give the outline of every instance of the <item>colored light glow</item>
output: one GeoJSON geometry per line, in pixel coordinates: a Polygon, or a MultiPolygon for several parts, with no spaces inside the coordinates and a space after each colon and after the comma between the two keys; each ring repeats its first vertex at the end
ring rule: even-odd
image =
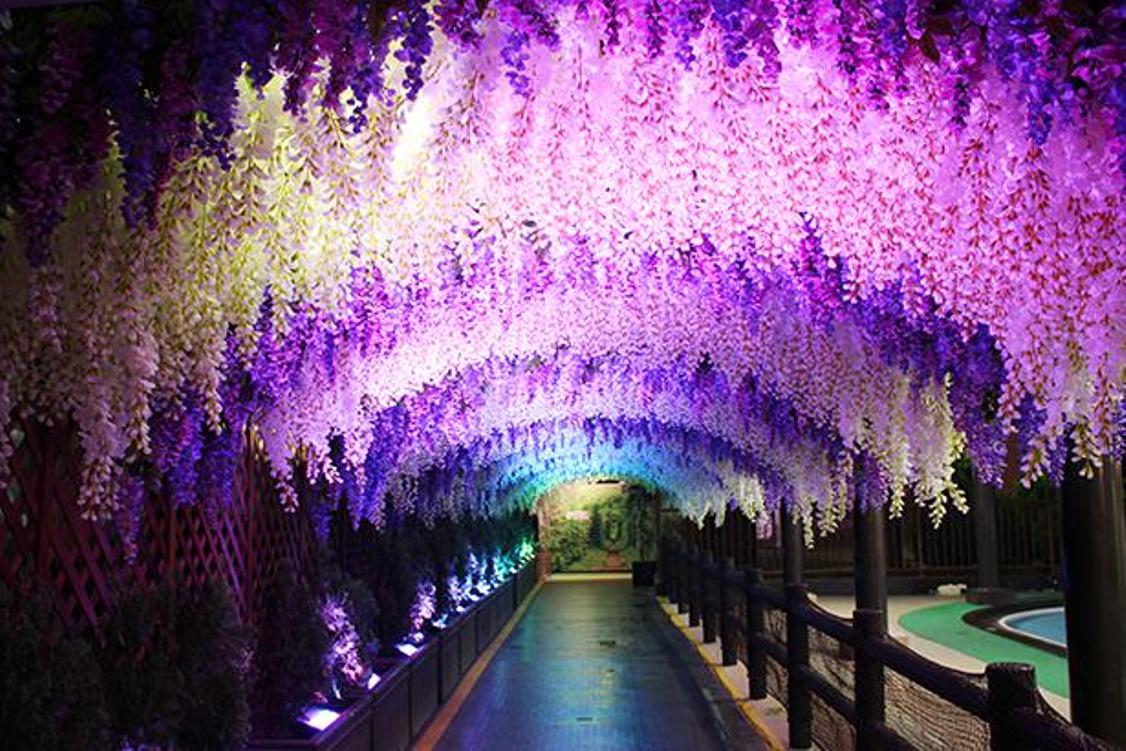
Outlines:
{"type": "Polygon", "coordinates": [[[403,643],[405,644],[400,644],[396,647],[399,652],[408,657],[411,657],[419,651],[418,647],[412,644],[403,643]]]}
{"type": "Polygon", "coordinates": [[[306,709],[299,719],[299,722],[318,731],[323,731],[333,724],[339,718],[340,713],[328,708],[319,706],[313,706],[306,709]]]}
{"type": "Polygon", "coordinates": [[[437,590],[435,584],[430,579],[421,579],[416,585],[415,598],[411,606],[410,619],[411,627],[417,641],[422,641],[421,631],[423,624],[433,618],[436,613],[437,599],[436,594],[437,590]]]}
{"type": "Polygon", "coordinates": [[[332,641],[325,655],[325,666],[333,677],[333,690],[339,698],[340,693],[336,685],[337,673],[352,686],[359,686],[363,676],[367,669],[361,650],[361,641],[342,598],[332,595],[325,597],[321,607],[321,618],[332,637],[332,641]]]}
{"type": "Polygon", "coordinates": [[[375,688],[375,687],[381,680],[380,676],[373,672],[367,679],[366,686],[369,691],[375,688]]]}

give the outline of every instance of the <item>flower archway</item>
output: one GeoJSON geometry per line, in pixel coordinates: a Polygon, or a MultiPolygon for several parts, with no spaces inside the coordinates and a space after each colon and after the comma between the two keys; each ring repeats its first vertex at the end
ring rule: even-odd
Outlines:
{"type": "Polygon", "coordinates": [[[356,0],[208,3],[193,20],[128,2],[113,11],[14,12],[0,44],[0,160],[11,176],[0,192],[0,420],[16,409],[77,422],[85,459],[81,505],[94,518],[134,504],[139,486],[165,477],[180,502],[221,498],[248,425],[261,440],[290,504],[296,465],[332,499],[344,492],[358,518],[377,518],[386,493],[410,510],[445,503],[485,512],[523,503],[560,480],[607,472],[667,488],[693,516],[736,502],[753,513],[785,503],[830,525],[854,502],[901,504],[907,488],[940,519],[946,504],[962,505],[951,467],[965,451],[984,478],[997,483],[1014,445],[1026,481],[1075,461],[1089,464],[1126,449],[1126,259],[1122,231],[1124,101],[1120,79],[1122,12],[1012,3],[822,2],[576,2],[411,0],[386,12],[356,0]],[[119,48],[95,81],[90,60],[119,48]],[[28,46],[29,29],[48,31],[46,44],[28,46]],[[31,100],[31,115],[6,116],[31,100]]]}

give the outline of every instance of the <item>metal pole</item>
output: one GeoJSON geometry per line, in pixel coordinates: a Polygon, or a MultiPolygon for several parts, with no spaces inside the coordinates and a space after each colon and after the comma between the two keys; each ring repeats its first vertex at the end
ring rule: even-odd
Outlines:
{"type": "Polygon", "coordinates": [[[1101,467],[1094,470],[1093,477],[1084,479],[1070,461],[1065,474],[1062,505],[1063,579],[1065,598],[1072,721],[1084,730],[1115,744],[1126,747],[1126,508],[1124,504],[1122,462],[1103,456],[1101,467]]]}

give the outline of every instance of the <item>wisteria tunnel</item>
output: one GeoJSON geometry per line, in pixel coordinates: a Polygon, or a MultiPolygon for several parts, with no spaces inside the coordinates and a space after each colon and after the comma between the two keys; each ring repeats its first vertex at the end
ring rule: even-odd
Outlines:
{"type": "Polygon", "coordinates": [[[693,749],[1108,749],[1126,746],[1126,224],[1126,4],[1111,0],[0,0],[0,747],[7,749],[693,749]]]}

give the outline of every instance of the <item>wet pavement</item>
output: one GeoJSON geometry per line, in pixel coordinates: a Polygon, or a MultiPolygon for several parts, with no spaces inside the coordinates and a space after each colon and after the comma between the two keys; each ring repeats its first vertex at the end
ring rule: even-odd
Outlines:
{"type": "Polygon", "coordinates": [[[633,588],[628,580],[603,581],[554,581],[544,585],[512,634],[501,647],[439,743],[437,749],[517,750],[559,749],[568,751],[594,749],[618,750],[767,749],[708,666],[658,607],[650,590],[633,588]]]}

